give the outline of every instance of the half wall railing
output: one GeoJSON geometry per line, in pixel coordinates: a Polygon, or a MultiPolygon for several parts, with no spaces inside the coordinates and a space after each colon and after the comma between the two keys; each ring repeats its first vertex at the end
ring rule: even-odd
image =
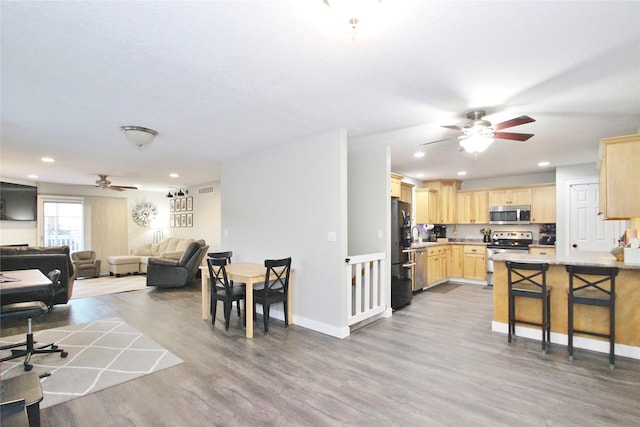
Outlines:
{"type": "Polygon", "coordinates": [[[388,280],[385,265],[386,254],[384,252],[353,256],[350,256],[345,260],[348,265],[346,279],[346,281],[351,290],[348,294],[348,305],[349,309],[348,320],[348,325],[351,326],[355,324],[384,312],[388,307],[391,301],[387,301],[388,297],[388,280]]]}

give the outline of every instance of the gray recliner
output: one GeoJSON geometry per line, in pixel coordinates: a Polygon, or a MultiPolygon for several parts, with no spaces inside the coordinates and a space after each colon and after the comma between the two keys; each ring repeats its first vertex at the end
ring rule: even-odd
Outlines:
{"type": "Polygon", "coordinates": [[[182,287],[191,283],[194,279],[209,247],[205,243],[202,239],[190,244],[185,251],[180,260],[176,260],[164,258],[149,258],[146,277],[147,286],[168,287],[182,287]]]}
{"type": "Polygon", "coordinates": [[[92,278],[99,277],[101,270],[101,260],[97,260],[95,251],[88,250],[86,251],[81,251],[72,253],[71,258],[76,271],[76,277],[85,277],[92,278]]]}

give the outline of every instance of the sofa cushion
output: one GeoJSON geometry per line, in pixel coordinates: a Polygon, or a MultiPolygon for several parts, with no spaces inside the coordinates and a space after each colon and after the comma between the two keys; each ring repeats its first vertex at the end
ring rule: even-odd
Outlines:
{"type": "Polygon", "coordinates": [[[150,244],[144,244],[134,247],[132,250],[132,255],[137,256],[147,256],[151,255],[151,249],[152,245],[150,244]]]}
{"type": "Polygon", "coordinates": [[[195,241],[194,239],[179,239],[175,248],[174,251],[185,251],[189,245],[195,241]]]}

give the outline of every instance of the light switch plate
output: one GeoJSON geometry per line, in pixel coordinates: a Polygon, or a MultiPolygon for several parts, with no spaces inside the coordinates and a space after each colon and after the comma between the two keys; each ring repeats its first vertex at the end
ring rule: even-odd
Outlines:
{"type": "Polygon", "coordinates": [[[328,232],[328,241],[333,242],[335,242],[337,238],[336,236],[336,232],[328,232]]]}

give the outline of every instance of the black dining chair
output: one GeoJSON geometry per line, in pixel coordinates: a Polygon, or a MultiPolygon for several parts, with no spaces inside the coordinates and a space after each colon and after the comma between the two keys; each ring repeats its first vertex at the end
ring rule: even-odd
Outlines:
{"type": "Polygon", "coordinates": [[[268,325],[270,309],[271,304],[283,302],[285,325],[288,328],[288,292],[291,262],[291,257],[282,259],[267,259],[264,263],[266,270],[264,286],[253,291],[253,306],[254,320],[256,317],[256,304],[261,304],[263,307],[263,313],[264,333],[268,334],[268,325]]]}
{"type": "Polygon", "coordinates": [[[230,317],[232,302],[235,301],[238,307],[238,314],[240,317],[240,311],[239,307],[241,299],[245,301],[245,312],[246,310],[246,301],[245,286],[239,284],[231,285],[228,279],[225,266],[229,263],[225,258],[208,258],[207,263],[209,271],[211,283],[211,304],[210,308],[211,320],[212,325],[215,324],[217,301],[222,301],[225,321],[225,330],[228,331],[230,322],[230,317]]]}
{"type": "MultiPolygon", "coordinates": [[[[207,254],[208,258],[218,259],[223,258],[221,259],[226,259],[227,263],[227,264],[231,264],[231,259],[233,255],[233,251],[224,251],[220,252],[212,252],[207,254]]],[[[237,311],[239,317],[241,315],[240,306],[241,305],[237,304],[237,311]]],[[[235,284],[233,280],[230,280],[229,283],[232,288],[235,284]]],[[[239,283],[237,284],[244,287],[244,283],[239,283]]]]}

